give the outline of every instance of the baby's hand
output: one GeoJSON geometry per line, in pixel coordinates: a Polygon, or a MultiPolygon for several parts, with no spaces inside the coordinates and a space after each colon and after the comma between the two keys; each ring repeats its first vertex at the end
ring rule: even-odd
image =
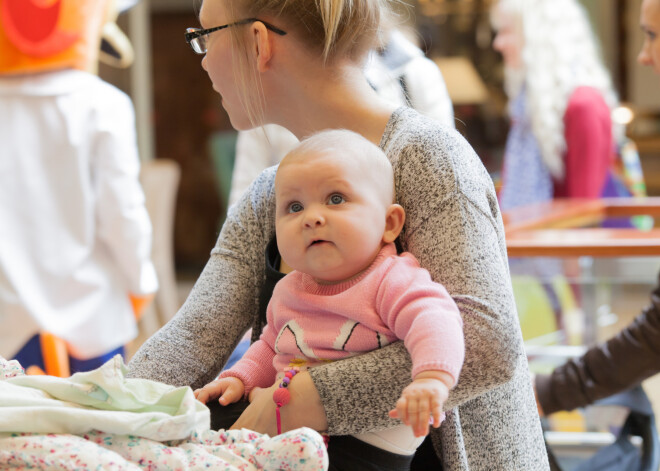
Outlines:
{"type": "Polygon", "coordinates": [[[244,385],[240,379],[233,377],[224,377],[215,380],[201,388],[194,391],[195,398],[205,404],[210,400],[214,399],[219,397],[219,402],[221,405],[225,405],[236,402],[242,398],[245,390],[244,385]]]}
{"type": "Polygon", "coordinates": [[[430,423],[437,429],[441,424],[442,408],[448,396],[449,390],[454,381],[452,377],[445,372],[437,371],[426,371],[417,375],[414,381],[404,389],[400,398],[396,404],[396,408],[389,412],[390,418],[398,418],[405,424],[411,426],[416,437],[428,435],[430,423]]]}

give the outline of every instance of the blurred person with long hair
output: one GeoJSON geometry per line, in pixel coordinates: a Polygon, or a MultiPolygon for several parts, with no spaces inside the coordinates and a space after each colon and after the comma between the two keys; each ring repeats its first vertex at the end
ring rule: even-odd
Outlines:
{"type": "Polygon", "coordinates": [[[595,198],[603,196],[613,162],[614,150],[611,110],[618,104],[609,74],[602,62],[598,46],[586,13],[576,0],[499,0],[492,11],[492,22],[497,32],[492,46],[502,54],[505,66],[505,87],[509,100],[511,123],[503,160],[502,181],[499,200],[503,210],[560,197],[578,197],[595,198]]]}

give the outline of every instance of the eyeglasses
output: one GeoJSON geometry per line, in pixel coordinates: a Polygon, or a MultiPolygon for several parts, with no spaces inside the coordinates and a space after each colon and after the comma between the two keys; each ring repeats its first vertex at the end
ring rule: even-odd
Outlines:
{"type": "Polygon", "coordinates": [[[207,36],[211,33],[230,27],[240,25],[251,23],[258,21],[264,24],[265,27],[275,33],[282,36],[287,34],[286,32],[262,20],[255,18],[248,18],[232,23],[207,29],[191,28],[187,28],[185,34],[185,40],[191,47],[196,54],[205,54],[207,51],[207,36]]]}

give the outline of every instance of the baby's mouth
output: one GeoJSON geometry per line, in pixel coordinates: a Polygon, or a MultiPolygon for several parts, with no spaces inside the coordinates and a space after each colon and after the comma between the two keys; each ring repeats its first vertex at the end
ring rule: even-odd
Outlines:
{"type": "Polygon", "coordinates": [[[314,240],[309,244],[309,248],[310,247],[324,243],[328,242],[328,241],[321,239],[317,239],[319,240],[314,240]]]}

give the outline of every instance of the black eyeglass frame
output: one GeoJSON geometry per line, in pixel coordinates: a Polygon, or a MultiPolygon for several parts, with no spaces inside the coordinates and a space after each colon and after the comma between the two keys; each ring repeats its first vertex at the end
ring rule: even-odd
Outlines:
{"type": "Polygon", "coordinates": [[[247,18],[236,22],[220,26],[204,29],[192,28],[188,28],[185,33],[185,40],[191,47],[196,54],[205,54],[207,51],[199,52],[196,51],[192,44],[193,40],[209,34],[229,27],[251,23],[256,22],[262,22],[266,28],[282,37],[288,33],[271,24],[257,18],[247,18]]]}

